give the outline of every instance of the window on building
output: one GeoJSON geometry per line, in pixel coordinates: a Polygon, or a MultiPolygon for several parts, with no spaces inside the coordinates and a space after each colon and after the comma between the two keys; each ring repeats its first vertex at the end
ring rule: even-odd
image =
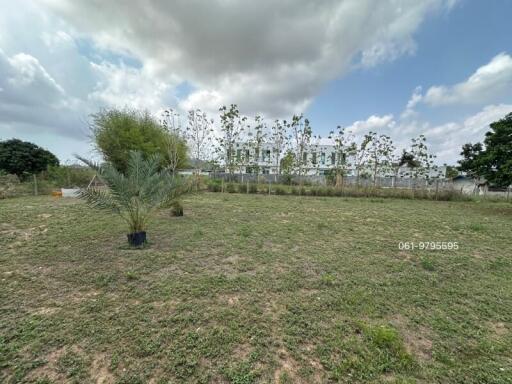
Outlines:
{"type": "Polygon", "coordinates": [[[240,161],[241,159],[242,150],[241,149],[237,149],[236,156],[237,161],[240,161]]]}
{"type": "Polygon", "coordinates": [[[326,155],[323,151],[320,156],[320,160],[322,165],[324,165],[326,160],[326,155]]]}
{"type": "Polygon", "coordinates": [[[331,165],[335,165],[336,161],[336,154],[337,153],[333,152],[331,154],[331,165]]]}
{"type": "Polygon", "coordinates": [[[250,158],[250,151],[247,149],[245,152],[245,159],[248,161],[250,158]]]}
{"type": "Polygon", "coordinates": [[[258,161],[259,159],[259,150],[257,147],[255,150],[255,161],[258,161]]]}
{"type": "Polygon", "coordinates": [[[307,163],[308,159],[308,155],[307,152],[304,152],[303,155],[303,163],[307,163]]]}
{"type": "Polygon", "coordinates": [[[317,154],[318,153],[314,152],[312,154],[312,164],[315,165],[317,164],[317,154]]]}
{"type": "Polygon", "coordinates": [[[270,161],[271,157],[271,152],[272,151],[268,150],[266,152],[266,157],[267,161],[270,161]]]}

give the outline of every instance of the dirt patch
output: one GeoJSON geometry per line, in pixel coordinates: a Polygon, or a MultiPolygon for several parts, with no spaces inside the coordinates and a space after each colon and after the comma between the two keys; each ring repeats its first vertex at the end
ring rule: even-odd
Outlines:
{"type": "Polygon", "coordinates": [[[32,312],[33,315],[50,316],[54,314],[59,311],[60,308],[56,307],[39,307],[41,308],[37,308],[34,312],[32,312]]]}
{"type": "Polygon", "coordinates": [[[252,351],[252,347],[248,344],[246,343],[242,343],[244,344],[239,344],[233,351],[233,355],[236,360],[246,360],[249,356],[252,351]]]}
{"type": "Polygon", "coordinates": [[[489,327],[494,335],[501,337],[508,333],[509,330],[505,324],[506,323],[500,322],[490,322],[489,327]]]}
{"type": "Polygon", "coordinates": [[[109,370],[109,360],[107,355],[103,353],[95,354],[89,373],[91,378],[97,384],[109,384],[114,383],[115,379],[113,375],[109,370]]]}
{"type": "Polygon", "coordinates": [[[239,295],[235,294],[223,294],[225,295],[220,295],[218,298],[221,303],[231,306],[237,305],[239,303],[240,299],[239,295]]]}
{"type": "Polygon", "coordinates": [[[432,355],[433,343],[431,339],[431,333],[429,329],[423,326],[419,326],[413,329],[408,325],[408,321],[400,315],[396,315],[391,321],[391,324],[395,326],[399,331],[403,339],[405,347],[407,352],[421,361],[427,361],[432,359],[432,355]]]}
{"type": "Polygon", "coordinates": [[[50,352],[44,356],[44,360],[46,360],[46,364],[35,369],[28,374],[26,378],[28,382],[36,382],[41,379],[45,378],[51,380],[52,382],[65,383],[69,382],[66,377],[66,376],[59,372],[58,367],[58,362],[63,355],[67,352],[71,350],[75,352],[81,349],[73,345],[72,347],[63,347],[50,352]]]}

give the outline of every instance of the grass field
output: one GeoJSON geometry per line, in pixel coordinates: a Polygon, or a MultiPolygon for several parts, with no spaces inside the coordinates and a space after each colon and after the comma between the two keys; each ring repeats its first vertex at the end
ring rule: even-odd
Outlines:
{"type": "Polygon", "coordinates": [[[81,202],[72,199],[28,198],[0,200],[0,382],[187,383],[325,383],[512,383],[512,205],[504,203],[444,202],[408,200],[246,195],[205,193],[184,199],[185,216],[177,219],[162,211],[147,231],[151,244],[141,251],[127,248],[125,226],[117,217],[89,209],[81,202]],[[430,251],[397,249],[401,241],[458,241],[459,250],[430,251]]]}

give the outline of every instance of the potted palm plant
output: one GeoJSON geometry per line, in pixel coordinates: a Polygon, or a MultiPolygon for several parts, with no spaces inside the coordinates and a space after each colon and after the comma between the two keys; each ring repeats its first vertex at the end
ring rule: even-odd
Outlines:
{"type": "Polygon", "coordinates": [[[142,153],[135,151],[130,152],[127,170],[124,174],[118,170],[109,162],[99,165],[79,157],[79,159],[97,171],[98,176],[106,186],[100,187],[89,187],[80,191],[79,197],[83,199],[91,206],[95,208],[110,210],[120,215],[129,226],[128,241],[131,246],[142,246],[146,241],[146,229],[149,220],[159,208],[169,207],[178,196],[186,191],[179,179],[167,170],[161,170],[161,161],[159,156],[143,157],[142,153]]]}

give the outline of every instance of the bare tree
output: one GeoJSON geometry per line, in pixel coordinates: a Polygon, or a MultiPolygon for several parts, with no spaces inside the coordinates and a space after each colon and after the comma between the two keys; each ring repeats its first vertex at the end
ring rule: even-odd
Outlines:
{"type": "Polygon", "coordinates": [[[394,148],[391,138],[386,135],[378,135],[374,132],[369,132],[368,137],[369,138],[368,145],[368,166],[372,168],[373,184],[375,188],[377,181],[377,177],[383,170],[385,171],[391,168],[392,164],[392,159],[394,148]]]}
{"type": "Polygon", "coordinates": [[[312,129],[308,119],[304,119],[302,113],[300,116],[294,115],[290,126],[292,138],[295,146],[295,168],[301,182],[302,184],[302,176],[308,164],[308,155],[307,151],[310,145],[312,134],[312,129]]]}
{"type": "Polygon", "coordinates": [[[188,123],[184,133],[185,138],[191,150],[191,155],[195,162],[195,171],[198,175],[202,162],[209,160],[211,153],[207,152],[211,149],[213,137],[213,119],[209,119],[205,113],[198,109],[188,111],[188,123]]]}
{"type": "Polygon", "coordinates": [[[285,151],[287,146],[288,136],[288,130],[289,126],[286,120],[280,121],[276,119],[273,124],[271,128],[271,133],[270,133],[273,151],[277,168],[277,172],[280,176],[281,172],[281,160],[285,151]]]}
{"type": "Polygon", "coordinates": [[[350,160],[356,151],[356,145],[354,141],[355,139],[353,135],[349,132],[345,132],[344,128],[340,126],[337,126],[336,130],[330,132],[329,138],[334,141],[334,151],[332,153],[336,180],[334,185],[338,188],[343,187],[343,178],[348,172],[351,165],[350,160]]]}

